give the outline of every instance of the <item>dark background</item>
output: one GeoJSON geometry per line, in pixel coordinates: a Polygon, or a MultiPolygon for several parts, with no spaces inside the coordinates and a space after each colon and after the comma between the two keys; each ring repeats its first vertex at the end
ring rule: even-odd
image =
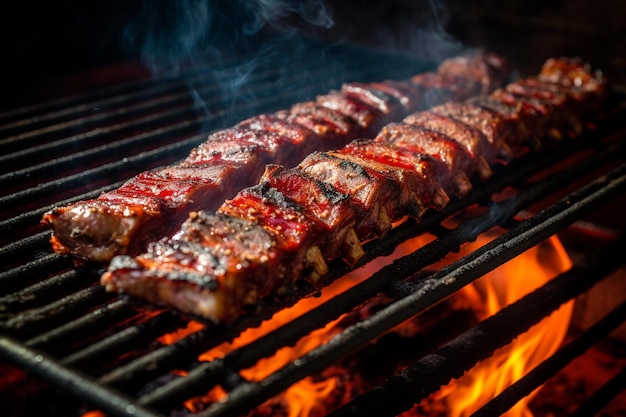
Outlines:
{"type": "Polygon", "coordinates": [[[625,30],[626,2],[570,0],[518,0],[505,2],[490,0],[411,1],[407,0],[365,1],[223,1],[201,0],[176,1],[154,0],[133,1],[129,0],[53,0],[41,1],[4,2],[0,15],[0,87],[3,91],[3,102],[16,105],[130,78],[152,75],[175,75],[176,69],[201,57],[215,58],[254,44],[257,38],[271,34],[289,37],[312,37],[325,42],[347,41],[437,60],[470,47],[484,47],[504,55],[521,71],[535,71],[547,57],[558,55],[578,55],[600,67],[616,82],[626,82],[626,34],[625,30]]]}

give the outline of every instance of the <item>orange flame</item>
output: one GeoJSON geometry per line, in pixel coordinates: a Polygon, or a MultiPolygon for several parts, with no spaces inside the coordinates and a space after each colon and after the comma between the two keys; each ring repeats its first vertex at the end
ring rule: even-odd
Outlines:
{"type": "MultiPolygon", "coordinates": [[[[337,281],[324,289],[320,297],[311,297],[301,300],[291,307],[278,312],[269,320],[263,323],[258,328],[249,328],[231,342],[224,343],[200,355],[198,360],[205,361],[221,358],[236,349],[250,343],[303,314],[365,279],[369,275],[362,273],[356,273],[337,281]]],[[[341,318],[328,323],[325,327],[312,332],[300,340],[293,346],[280,349],[271,357],[262,359],[253,367],[240,371],[241,376],[251,381],[260,381],[283,366],[313,349],[328,340],[339,331],[336,325],[341,318]]],[[[312,411],[324,404],[324,399],[330,395],[336,385],[336,377],[321,381],[315,381],[309,377],[294,384],[281,395],[280,402],[285,407],[289,417],[306,416],[313,415],[312,411]]],[[[185,405],[192,411],[199,411],[197,403],[204,404],[214,402],[224,397],[226,393],[219,386],[203,397],[188,401],[185,405]]],[[[193,323],[187,328],[160,340],[165,343],[170,343],[188,333],[198,330],[198,324],[193,323]]]]}
{"type": "MultiPolygon", "coordinates": [[[[533,327],[527,332],[517,337],[511,344],[500,349],[491,357],[478,364],[461,378],[452,382],[437,393],[435,400],[444,401],[447,405],[450,417],[463,417],[468,416],[520,378],[557,350],[565,337],[573,309],[573,300],[533,327]]],[[[461,290],[461,296],[473,306],[481,320],[486,318],[544,284],[557,275],[571,267],[571,263],[564,249],[556,237],[552,238],[515,258],[461,290]]],[[[533,415],[527,405],[534,394],[525,398],[504,415],[511,417],[529,417],[533,415]]],[[[477,248],[486,242],[479,241],[465,245],[459,256],[477,248]]]]}
{"type": "MultiPolygon", "coordinates": [[[[499,350],[490,358],[480,363],[458,380],[453,381],[434,396],[435,400],[446,404],[450,417],[463,417],[472,413],[555,351],[565,336],[574,304],[569,303],[518,338],[510,345],[499,350]]],[[[554,237],[510,261],[463,289],[455,296],[454,301],[459,308],[470,306],[481,320],[494,314],[502,308],[542,285],[572,265],[558,239],[554,237]]],[[[378,259],[373,263],[337,281],[323,290],[322,296],[303,299],[290,308],[283,310],[257,328],[248,329],[231,342],[222,344],[199,356],[199,360],[207,361],[223,357],[232,351],[257,339],[369,277],[371,273],[390,261],[431,241],[434,237],[426,235],[402,244],[390,257],[378,259]]],[[[283,413],[289,417],[322,415],[331,410],[324,409],[324,402],[337,386],[340,377],[331,376],[323,380],[308,377],[291,386],[287,391],[266,403],[266,407],[279,404],[283,413]]],[[[336,327],[339,319],[303,338],[293,346],[282,348],[273,357],[262,359],[254,367],[240,371],[243,377],[252,381],[262,380],[283,366],[327,341],[341,330],[336,327]]],[[[227,395],[219,385],[204,396],[186,402],[187,409],[196,412],[227,395]]],[[[488,242],[489,238],[480,237],[476,242],[466,243],[457,254],[452,254],[442,261],[441,265],[447,264],[467,254],[488,242]]],[[[184,335],[201,329],[203,325],[192,321],[187,328],[165,336],[160,340],[164,343],[171,343],[184,335]]],[[[508,417],[527,417],[532,416],[527,407],[529,396],[508,413],[508,417]]],[[[345,403],[349,398],[340,400],[345,403]]]]}
{"type": "MultiPolygon", "coordinates": [[[[200,355],[198,360],[207,361],[223,357],[228,353],[261,337],[296,318],[368,278],[374,270],[396,258],[403,248],[399,248],[390,256],[378,258],[374,263],[356,270],[325,288],[319,297],[310,297],[301,300],[291,307],[280,311],[258,327],[248,329],[231,342],[224,343],[200,355]]],[[[324,327],[313,332],[301,339],[294,346],[281,348],[273,356],[261,360],[254,366],[239,373],[249,381],[260,381],[290,362],[329,340],[341,330],[336,324],[345,316],[341,316],[324,327]]],[[[281,395],[278,401],[285,406],[289,417],[320,415],[326,414],[327,410],[318,410],[335,387],[338,377],[331,377],[322,381],[315,381],[309,376],[294,384],[281,395]]],[[[226,394],[219,386],[204,396],[186,402],[187,408],[195,412],[199,411],[198,404],[206,405],[224,398],[226,394]]],[[[192,322],[187,328],[160,338],[163,343],[171,343],[189,333],[199,330],[202,325],[192,322]]],[[[435,238],[431,236],[422,238],[422,244],[435,238]]]]}

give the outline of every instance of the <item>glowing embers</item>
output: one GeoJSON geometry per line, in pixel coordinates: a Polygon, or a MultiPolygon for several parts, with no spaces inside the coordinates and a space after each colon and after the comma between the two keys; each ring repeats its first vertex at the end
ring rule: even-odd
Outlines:
{"type": "MultiPolygon", "coordinates": [[[[555,352],[559,347],[566,335],[574,305],[572,301],[566,304],[525,333],[521,334],[510,344],[496,351],[492,356],[478,364],[461,378],[452,382],[441,390],[434,396],[434,400],[445,402],[448,416],[461,417],[468,416],[555,352]]],[[[555,236],[545,242],[533,248],[461,290],[456,298],[459,303],[468,303],[481,321],[496,313],[501,309],[541,286],[560,273],[570,268],[571,263],[564,249],[555,236]]],[[[534,394],[521,401],[505,415],[510,416],[533,416],[527,405],[534,394]]],[[[478,242],[466,244],[462,249],[461,254],[467,253],[482,244],[478,242]]]]}
{"type": "MultiPolygon", "coordinates": [[[[259,407],[259,415],[272,415],[299,416],[322,415],[329,411],[327,399],[335,389],[340,377],[334,376],[322,379],[316,376],[306,378],[289,387],[286,391],[259,407]]],[[[366,278],[365,274],[352,274],[341,279],[324,289],[320,297],[311,297],[303,299],[292,307],[279,312],[259,327],[248,329],[230,343],[224,343],[199,356],[199,361],[208,361],[224,357],[229,353],[256,340],[342,292],[366,278]]],[[[281,348],[273,356],[260,360],[255,366],[238,372],[242,377],[250,381],[261,381],[277,370],[328,340],[342,329],[339,319],[329,323],[323,328],[313,332],[301,339],[294,346],[281,348]]],[[[190,411],[195,412],[202,410],[212,403],[226,397],[226,393],[222,387],[217,386],[205,395],[188,401],[184,404],[190,411]]],[[[165,343],[171,343],[186,334],[200,329],[203,326],[192,321],[188,328],[177,333],[166,336],[160,340],[165,343]]],[[[347,396],[334,406],[341,405],[349,400],[351,396],[347,396]]]]}
{"type": "MultiPolygon", "coordinates": [[[[542,285],[571,266],[570,262],[557,239],[552,238],[500,267],[418,316],[402,324],[358,352],[315,375],[305,378],[248,414],[255,415],[313,416],[324,415],[377,385],[389,376],[433,350],[437,346],[542,285]]],[[[558,348],[567,331],[572,308],[571,302],[553,314],[492,356],[415,407],[403,415],[452,416],[467,416],[527,372],[558,348]]],[[[390,257],[378,260],[337,281],[323,290],[320,297],[303,299],[293,307],[280,312],[257,328],[249,329],[231,343],[225,343],[201,355],[200,361],[211,361],[250,343],[360,282],[391,260],[425,245],[433,236],[424,236],[401,245],[390,257]]],[[[344,328],[359,321],[393,301],[390,297],[381,295],[355,311],[302,338],[292,347],[281,348],[274,356],[260,360],[253,367],[239,371],[240,376],[250,381],[261,381],[282,367],[329,340],[344,328]]],[[[227,391],[222,386],[217,386],[206,394],[188,401],[184,404],[190,412],[198,412],[227,397],[227,391]]],[[[437,269],[467,254],[488,242],[495,235],[487,237],[482,236],[475,242],[465,244],[457,254],[452,254],[431,269],[437,269]]],[[[531,416],[524,402],[511,411],[511,416],[531,416]]],[[[188,332],[196,330],[202,326],[191,322],[188,332]]],[[[179,334],[161,340],[166,343],[174,341],[179,334]]]]}

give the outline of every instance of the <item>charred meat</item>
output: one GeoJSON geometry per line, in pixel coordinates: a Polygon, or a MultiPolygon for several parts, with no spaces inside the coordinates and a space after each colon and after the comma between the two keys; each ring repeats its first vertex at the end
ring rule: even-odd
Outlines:
{"type": "Polygon", "coordinates": [[[448,202],[450,193],[464,195],[469,187],[491,175],[490,165],[501,163],[503,155],[511,157],[542,147],[540,139],[550,142],[550,130],[563,120],[562,115],[569,113],[584,121],[596,104],[587,106],[585,100],[599,101],[601,87],[594,87],[597,77],[584,77],[586,69],[577,70],[569,60],[561,64],[553,63],[537,81],[524,81],[514,87],[505,87],[483,97],[458,105],[448,105],[412,114],[404,122],[387,125],[374,140],[357,139],[335,151],[314,152],[293,168],[272,164],[264,172],[258,185],[243,189],[219,208],[217,215],[194,212],[178,232],[149,246],[147,252],[134,258],[126,256],[116,257],[101,280],[108,290],[123,292],[160,305],[170,306],[208,320],[226,322],[233,321],[263,298],[279,296],[302,278],[317,284],[327,271],[327,261],[343,258],[352,265],[359,260],[361,242],[385,234],[394,222],[410,214],[418,219],[428,209],[442,209],[448,202]],[[552,83],[559,88],[543,87],[543,83],[552,83]],[[591,84],[588,89],[579,84],[583,81],[591,84]],[[545,129],[535,133],[532,127],[545,129]]]}
{"type": "Polygon", "coordinates": [[[181,163],[164,171],[140,174],[131,179],[118,190],[103,194],[95,200],[83,201],[54,209],[44,215],[43,221],[51,226],[53,231],[52,242],[55,251],[85,259],[105,263],[118,254],[137,254],[144,250],[148,242],[176,230],[192,210],[214,210],[226,199],[233,197],[238,190],[257,182],[266,163],[294,166],[309,152],[340,148],[356,138],[372,138],[385,123],[400,119],[416,109],[478,94],[488,85],[497,85],[506,74],[495,71],[483,73],[475,69],[493,67],[491,55],[475,55],[446,66],[445,76],[435,72],[414,81],[385,81],[369,84],[347,84],[310,102],[295,104],[291,108],[245,120],[234,127],[213,133],[181,163]],[[202,171],[196,175],[195,169],[202,171]]]}

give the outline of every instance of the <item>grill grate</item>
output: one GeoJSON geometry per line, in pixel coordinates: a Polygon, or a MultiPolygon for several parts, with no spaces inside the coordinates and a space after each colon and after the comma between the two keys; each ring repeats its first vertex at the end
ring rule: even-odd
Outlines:
{"type": "MultiPolygon", "coordinates": [[[[428,213],[420,223],[408,220],[392,230],[384,240],[366,243],[366,262],[392,252],[399,244],[427,232],[438,236],[433,242],[379,270],[363,282],[257,340],[219,359],[197,364],[198,354],[229,340],[314,290],[305,283],[289,298],[264,302],[257,314],[247,316],[231,326],[208,325],[170,345],[159,345],[158,337],[188,325],[188,319],[168,310],[145,310],[127,300],[105,292],[98,282],[100,270],[95,266],[75,267],[70,260],[51,253],[48,241],[50,233],[38,224],[44,212],[56,205],[97,196],[138,172],[177,161],[206,137],[207,132],[260,112],[275,110],[338,86],[337,82],[406,77],[424,67],[423,63],[346,46],[322,49],[311,56],[328,55],[342,64],[336,78],[328,77],[328,61],[294,61],[298,66],[279,70],[261,66],[248,76],[256,101],[219,94],[216,82],[228,78],[229,71],[211,72],[210,68],[194,69],[178,79],[131,83],[105,92],[92,93],[0,114],[1,183],[5,192],[0,198],[0,228],[7,231],[0,241],[0,293],[0,358],[48,382],[51,386],[80,400],[68,413],[77,414],[93,406],[113,416],[163,416],[181,407],[182,402],[220,384],[230,392],[226,401],[211,405],[201,416],[237,415],[247,412],[304,377],[312,375],[362,347],[397,324],[425,310],[492,269],[584,217],[589,212],[624,194],[626,183],[625,147],[626,128],[621,120],[623,97],[617,97],[616,114],[576,141],[564,143],[546,154],[527,156],[504,167],[464,199],[451,202],[442,213],[428,213]],[[382,292],[396,300],[391,305],[343,331],[332,340],[272,374],[260,383],[245,381],[239,372],[366,302],[382,292]],[[414,275],[478,235],[498,225],[509,229],[502,237],[424,280],[410,280],[414,275]],[[453,228],[443,226],[445,219],[476,205],[483,211],[453,228]],[[564,160],[574,159],[578,161],[538,181],[536,175],[564,160]],[[513,197],[497,201],[491,196],[510,187],[518,191],[513,197]],[[514,219],[522,210],[533,210],[538,204],[543,210],[523,221],[514,219]],[[186,377],[159,379],[178,369],[188,371],[186,377]],[[572,178],[587,178],[584,186],[569,187],[572,178]],[[196,93],[204,97],[205,112],[199,110],[196,93]],[[306,68],[306,81],[296,77],[306,68]],[[563,198],[552,202],[561,189],[563,198]],[[285,85],[297,85],[286,92],[285,85]]],[[[584,265],[575,267],[531,295],[471,329],[408,368],[402,376],[394,377],[334,413],[338,415],[362,414],[384,404],[379,415],[394,415],[433,392],[564,302],[594,284],[623,262],[619,255],[622,238],[584,265]],[[537,310],[535,299],[554,298],[537,310]],[[469,341],[480,347],[470,355],[466,350],[469,341]],[[430,360],[444,353],[445,362],[430,360]],[[455,353],[462,348],[462,359],[455,353]]],[[[476,415],[493,415],[545,381],[542,375],[494,400],[476,415]]],[[[324,279],[328,284],[349,272],[347,265],[336,261],[324,279]]],[[[594,343],[600,336],[595,327],[577,343],[594,343]]],[[[618,315],[623,320],[623,306],[610,316],[611,323],[601,325],[603,336],[618,315]]],[[[69,415],[53,394],[45,405],[59,407],[59,415],[69,415]]],[[[547,365],[552,373],[564,364],[547,365]]],[[[231,68],[248,59],[239,57],[231,68]]]]}
{"type": "MultiPolygon", "coordinates": [[[[230,393],[228,402],[216,403],[205,415],[235,415],[261,403],[303,377],[319,371],[345,355],[356,350],[408,318],[424,310],[508,260],[539,243],[562,228],[580,215],[579,210],[588,210],[612,194],[623,192],[626,179],[625,164],[616,174],[616,178],[607,181],[610,185],[587,197],[591,201],[586,201],[576,195],[571,195],[565,200],[521,224],[515,229],[425,281],[420,281],[410,294],[369,318],[347,329],[329,343],[318,348],[268,377],[262,384],[242,384],[230,393]],[[575,207],[568,211],[556,206],[569,205],[576,201],[575,207]]],[[[376,415],[395,415],[392,411],[401,412],[401,408],[395,409],[389,404],[411,406],[413,399],[408,392],[424,393],[424,381],[436,381],[436,389],[428,393],[432,393],[452,378],[442,381],[433,377],[448,366],[442,363],[437,369],[428,365],[427,373],[413,379],[415,384],[402,391],[398,398],[377,398],[364,404],[355,415],[361,415],[376,404],[388,411],[377,409],[376,415]]],[[[398,260],[374,274],[370,279],[381,283],[381,290],[392,282],[391,276],[410,276],[431,263],[432,259],[424,260],[423,252],[429,250],[428,246],[398,260]]],[[[467,237],[479,225],[465,222],[455,233],[467,237]]],[[[456,246],[440,239],[433,242],[435,250],[448,251],[456,246]]],[[[487,212],[485,218],[478,218],[478,223],[488,229],[495,225],[487,220],[493,216],[487,212]]],[[[400,388],[391,381],[389,387],[382,390],[397,394],[400,388]]],[[[457,363],[449,368],[461,374],[471,366],[461,367],[457,363]]],[[[489,350],[479,349],[482,356],[468,364],[472,365],[489,354],[489,350]]],[[[502,333],[490,331],[488,337],[495,341],[502,333]]],[[[456,353],[460,353],[469,346],[465,342],[456,353]]],[[[347,292],[362,293],[357,286],[347,292]]],[[[468,352],[462,355],[450,356],[466,359],[468,352]]],[[[422,370],[423,363],[418,363],[418,370],[422,370]]],[[[311,311],[312,316],[320,314],[316,311],[311,311]]],[[[528,326],[513,334],[527,330],[528,326]]],[[[475,330],[482,336],[481,331],[475,330]]]]}
{"type": "MultiPolygon", "coordinates": [[[[498,416],[505,412],[525,396],[529,394],[544,381],[554,376],[557,372],[574,359],[583,354],[586,350],[606,336],[626,320],[626,303],[622,303],[575,340],[571,342],[515,384],[495,398],[474,414],[474,417],[487,416],[498,416]]],[[[625,370],[623,370],[607,384],[606,392],[600,391],[597,398],[591,397],[588,403],[582,405],[575,413],[580,416],[595,415],[605,405],[620,392],[624,385],[623,381],[625,370]]],[[[612,251],[607,251],[599,257],[604,263],[592,261],[592,265],[580,268],[575,272],[583,272],[582,276],[577,277],[579,281],[597,273],[597,271],[608,265],[615,267],[615,259],[619,257],[619,247],[615,244],[612,251]]],[[[569,286],[569,281],[576,278],[567,275],[565,282],[569,286]]],[[[619,244],[624,245],[623,240],[619,244]]]]}
{"type": "MultiPolygon", "coordinates": [[[[619,255],[624,243],[623,237],[597,257],[592,258],[587,265],[574,268],[494,315],[420,360],[414,365],[408,368],[399,376],[388,379],[385,383],[332,414],[336,416],[353,415],[363,415],[367,412],[382,416],[392,416],[407,409],[436,391],[452,379],[459,377],[479,361],[487,357],[497,349],[509,343],[517,336],[548,315],[565,302],[587,290],[595,283],[620,265],[619,255]]],[[[600,335],[605,335],[612,329],[623,322],[626,317],[625,305],[620,305],[604,322],[589,330],[585,338],[590,339],[601,329],[600,335]]],[[[470,270],[466,275],[453,272],[447,273],[437,280],[440,286],[446,286],[445,280],[451,276],[464,281],[466,276],[480,277],[471,266],[459,265],[458,269],[470,270]]],[[[543,377],[529,383],[527,390],[517,395],[515,401],[510,401],[509,407],[515,403],[543,383],[548,377],[543,377]]],[[[501,415],[508,407],[498,408],[488,405],[474,415],[501,415]]],[[[525,242],[540,242],[541,238],[531,238],[525,242]]],[[[557,362],[559,356],[553,356],[551,363],[557,362]]],[[[486,250],[483,255],[477,256],[477,261],[482,256],[489,256],[486,250]]],[[[563,367],[566,363],[561,363],[553,372],[563,367]]],[[[422,298],[414,296],[408,297],[417,301],[422,298]]],[[[582,342],[571,342],[575,346],[582,342]]],[[[509,259],[508,252],[503,258],[509,259]]],[[[492,248],[497,245],[489,244],[492,248]]],[[[526,249],[533,245],[529,244],[526,249]]]]}

